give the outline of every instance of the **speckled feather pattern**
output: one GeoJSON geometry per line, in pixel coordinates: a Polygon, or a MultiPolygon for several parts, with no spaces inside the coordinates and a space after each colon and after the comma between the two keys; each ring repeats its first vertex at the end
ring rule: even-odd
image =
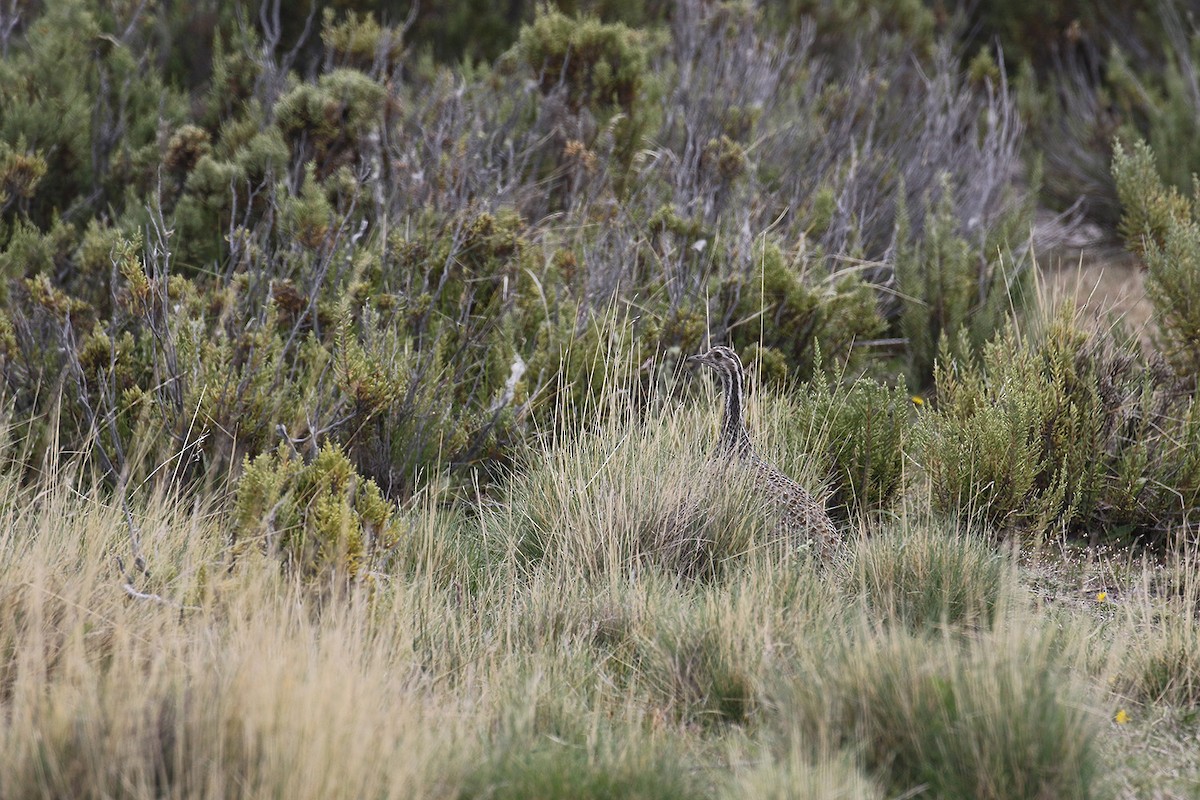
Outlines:
{"type": "Polygon", "coordinates": [[[788,542],[810,542],[822,558],[830,558],[840,549],[842,541],[822,502],[758,454],[752,445],[742,415],[742,391],[744,376],[742,364],[734,351],[728,347],[718,346],[703,354],[692,357],[689,361],[713,368],[722,384],[725,402],[719,446],[714,458],[727,464],[742,464],[751,472],[753,483],[764,494],[763,499],[776,514],[780,533],[788,542]]]}

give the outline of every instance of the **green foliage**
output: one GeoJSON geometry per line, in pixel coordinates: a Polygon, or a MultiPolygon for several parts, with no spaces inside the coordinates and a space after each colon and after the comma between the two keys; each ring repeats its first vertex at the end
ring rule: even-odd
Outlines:
{"type": "MultiPolygon", "coordinates": [[[[1031,271],[996,250],[996,242],[988,242],[981,252],[959,234],[954,198],[948,178],[944,174],[937,199],[927,198],[926,233],[920,241],[910,241],[909,214],[903,204],[897,216],[895,275],[901,307],[899,328],[907,339],[909,377],[915,387],[929,386],[939,350],[946,347],[955,358],[968,361],[975,358],[984,344],[1003,328],[1012,311],[1020,310],[1029,297],[1031,271]]],[[[1023,213],[1015,212],[1005,226],[1017,224],[1023,213]]]]}
{"type": "Polygon", "coordinates": [[[820,443],[809,456],[829,471],[830,507],[847,515],[887,509],[902,491],[904,476],[904,453],[911,437],[913,421],[913,403],[902,382],[898,387],[889,387],[870,378],[862,378],[842,388],[820,379],[801,387],[802,400],[793,405],[788,427],[820,443]]]}
{"type": "Polygon", "coordinates": [[[873,39],[882,48],[897,50],[910,48],[923,55],[927,55],[934,49],[938,22],[938,11],[922,0],[850,0],[846,2],[828,3],[817,0],[787,0],[765,7],[769,19],[776,24],[785,27],[796,26],[801,19],[809,18],[815,21],[821,49],[834,51],[831,55],[835,57],[842,54],[836,52],[843,43],[860,37],[873,39]]]}
{"type": "Polygon", "coordinates": [[[798,259],[790,261],[778,247],[770,243],[756,253],[754,270],[747,275],[729,280],[722,289],[738,316],[745,319],[763,318],[764,325],[744,325],[732,331],[735,348],[749,349],[751,345],[767,346],[782,353],[797,377],[806,380],[823,371],[854,371],[860,364],[861,351],[854,348],[855,343],[877,337],[885,328],[878,310],[875,293],[870,285],[853,276],[837,279],[798,259]]]}
{"type": "Polygon", "coordinates": [[[245,119],[223,126],[211,153],[202,144],[182,159],[185,164],[194,160],[194,165],[183,179],[181,196],[173,210],[173,219],[178,239],[176,244],[180,261],[199,269],[205,262],[216,260],[228,243],[224,241],[236,211],[262,213],[269,205],[261,193],[266,188],[272,187],[277,176],[287,165],[290,151],[276,127],[261,129],[261,111],[252,108],[245,119]],[[258,203],[250,202],[257,194],[258,203]]]}
{"type": "Polygon", "coordinates": [[[398,541],[403,527],[395,507],[383,498],[377,483],[358,474],[342,449],[328,442],[309,464],[285,446],[247,462],[236,489],[230,532],[236,546],[260,545],[269,552],[279,554],[288,568],[307,578],[318,579],[333,576],[349,579],[363,578],[398,541]]]}
{"type": "Polygon", "coordinates": [[[315,83],[301,83],[281,98],[275,110],[278,126],[291,145],[293,152],[314,159],[324,177],[340,166],[356,163],[362,145],[374,126],[378,125],[386,90],[381,84],[356,69],[340,68],[321,75],[315,83]]]}
{"type": "Polygon", "coordinates": [[[0,139],[0,216],[4,215],[11,205],[17,207],[20,212],[28,213],[28,202],[35,194],[38,184],[45,175],[47,168],[45,157],[40,151],[29,151],[23,139],[19,137],[15,145],[11,145],[6,141],[0,139]]]}
{"type": "Polygon", "coordinates": [[[1120,226],[1128,247],[1142,256],[1148,268],[1146,291],[1157,313],[1162,348],[1180,374],[1194,380],[1200,380],[1200,306],[1194,300],[1200,296],[1200,183],[1195,184],[1190,202],[1172,186],[1164,184],[1156,169],[1154,152],[1140,139],[1128,154],[1119,142],[1114,145],[1113,171],[1124,210],[1120,226]]]}
{"type": "Polygon", "coordinates": [[[309,161],[305,166],[305,175],[303,184],[299,195],[293,198],[285,198],[281,207],[289,235],[300,244],[312,250],[320,249],[329,239],[335,220],[333,208],[317,180],[315,164],[309,161]]]}
{"type": "MultiPolygon", "coordinates": [[[[517,43],[505,58],[518,61],[534,76],[543,95],[551,95],[561,87],[565,92],[563,100],[571,113],[578,114],[585,109],[604,127],[611,122],[614,180],[618,193],[622,192],[636,152],[645,133],[651,106],[643,97],[649,78],[649,45],[646,33],[619,23],[605,23],[593,16],[569,16],[547,6],[540,6],[531,24],[522,27],[517,43]]],[[[584,140],[587,145],[594,144],[594,136],[584,140]]]]}
{"type": "Polygon", "coordinates": [[[0,299],[7,297],[10,282],[27,278],[39,274],[52,275],[60,273],[70,262],[72,253],[75,248],[77,233],[73,227],[56,217],[49,229],[44,232],[31,223],[18,219],[13,226],[4,247],[0,251],[0,299]]]}
{"type": "Polygon", "coordinates": [[[1164,0],[1160,12],[1163,27],[1163,62],[1147,70],[1122,51],[1116,50],[1110,56],[1106,78],[1111,87],[1112,102],[1124,123],[1117,133],[1123,142],[1132,143],[1145,139],[1154,153],[1171,155],[1154,165],[1165,184],[1183,191],[1191,189],[1193,175],[1200,171],[1200,143],[1195,135],[1197,114],[1200,114],[1200,97],[1195,90],[1200,77],[1200,31],[1193,26],[1189,33],[1170,0],[1164,0]]]}
{"type": "Polygon", "coordinates": [[[922,414],[919,432],[921,460],[932,481],[934,507],[949,514],[979,515],[994,524],[1041,532],[1052,526],[1089,530],[1096,536],[1119,538],[1130,533],[1161,533],[1185,518],[1200,496],[1200,460],[1192,456],[1198,436],[1195,399],[1179,392],[1175,381],[1160,368],[1144,367],[1103,333],[1080,326],[1069,305],[1059,312],[1042,335],[1022,341],[1011,330],[985,346],[979,366],[965,364],[946,354],[937,369],[938,409],[922,414]]]}
{"type": "Polygon", "coordinates": [[[400,31],[394,28],[380,25],[372,13],[360,15],[351,10],[341,22],[335,22],[333,10],[326,7],[322,23],[321,39],[330,58],[339,65],[366,72],[377,69],[389,75],[399,64],[404,52],[404,42],[400,31]]]}
{"type": "Polygon", "coordinates": [[[12,165],[17,173],[26,173],[13,188],[24,193],[19,204],[34,224],[48,227],[53,217],[79,203],[75,210],[99,211],[110,204],[121,210],[128,186],[147,192],[152,186],[158,163],[157,135],[160,121],[169,124],[181,118],[186,108],[183,96],[166,85],[154,65],[153,22],[151,15],[110,13],[85,0],[69,0],[48,5],[36,24],[29,24],[19,45],[0,62],[0,143],[0,160],[11,161],[14,148],[26,163],[12,165]],[[41,180],[30,180],[41,171],[41,180]]]}
{"type": "Polygon", "coordinates": [[[595,112],[621,110],[630,115],[635,113],[639,92],[646,77],[647,57],[645,35],[622,24],[605,24],[595,17],[572,17],[542,6],[531,25],[523,27],[514,52],[538,78],[541,91],[549,95],[561,84],[566,88],[568,105],[576,112],[585,107],[595,112]]]}
{"type": "Polygon", "coordinates": [[[641,800],[671,800],[696,797],[700,787],[696,779],[683,770],[677,761],[644,753],[619,758],[607,757],[598,763],[579,747],[551,743],[522,748],[505,748],[466,777],[457,797],[461,800],[517,800],[521,798],[579,798],[583,800],[623,797],[641,800]]]}

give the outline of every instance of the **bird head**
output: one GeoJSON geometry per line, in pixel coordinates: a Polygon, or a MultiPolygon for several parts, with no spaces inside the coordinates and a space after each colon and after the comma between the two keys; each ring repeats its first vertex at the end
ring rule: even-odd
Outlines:
{"type": "Polygon", "coordinates": [[[741,371],[742,365],[739,358],[731,348],[724,346],[716,346],[704,353],[691,356],[685,361],[689,365],[705,365],[719,372],[732,373],[741,371]]]}

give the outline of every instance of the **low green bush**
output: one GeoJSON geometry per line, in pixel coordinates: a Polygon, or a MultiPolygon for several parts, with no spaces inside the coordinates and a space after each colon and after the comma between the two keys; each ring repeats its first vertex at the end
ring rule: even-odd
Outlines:
{"type": "Polygon", "coordinates": [[[1041,534],[1051,528],[1087,532],[1096,537],[1119,539],[1135,533],[1161,535],[1188,518],[1200,497],[1200,430],[1196,401],[1166,369],[1140,363],[1135,355],[1103,331],[1082,324],[1069,305],[1064,307],[1041,334],[1017,335],[1012,329],[988,344],[977,367],[946,354],[936,370],[938,408],[922,415],[917,437],[920,459],[931,480],[934,508],[946,514],[983,518],[993,525],[1041,534]]]}
{"type": "Polygon", "coordinates": [[[878,337],[885,329],[874,290],[869,284],[855,276],[833,278],[818,265],[795,254],[790,256],[769,240],[756,252],[754,267],[748,274],[731,277],[722,287],[721,301],[741,319],[762,319],[762,324],[746,325],[732,330],[732,343],[735,348],[768,347],[782,354],[792,376],[805,381],[820,373],[843,371],[852,373],[862,367],[862,352],[854,343],[878,337]]]}
{"type": "Polygon", "coordinates": [[[1159,177],[1153,150],[1139,139],[1128,152],[1119,142],[1114,145],[1113,172],[1123,207],[1121,229],[1128,247],[1143,258],[1148,269],[1146,291],[1156,313],[1162,350],[1180,373],[1194,381],[1200,381],[1200,307],[1195,300],[1200,294],[1200,184],[1195,185],[1191,201],[1159,177]]]}
{"type": "Polygon", "coordinates": [[[1008,247],[1019,242],[1016,232],[1027,215],[1017,212],[1006,218],[1004,226],[991,233],[981,250],[960,233],[950,176],[943,174],[937,195],[926,199],[924,237],[911,241],[909,212],[903,203],[897,215],[896,252],[894,257],[896,286],[900,302],[899,328],[905,339],[910,381],[915,388],[929,387],[934,375],[934,366],[940,350],[948,347],[950,355],[968,361],[977,358],[985,343],[1003,329],[1013,313],[1021,311],[1032,295],[1030,265],[1014,259],[1008,247]]]}
{"type": "Polygon", "coordinates": [[[893,388],[866,377],[842,387],[820,378],[798,387],[798,398],[785,405],[787,435],[816,444],[809,450],[808,457],[824,470],[822,477],[828,480],[830,509],[842,515],[854,515],[888,509],[904,489],[905,469],[904,454],[910,441],[915,420],[913,401],[902,382],[893,388]]]}
{"type": "Polygon", "coordinates": [[[256,545],[282,558],[288,569],[311,580],[333,576],[351,580],[365,576],[402,535],[402,523],[395,506],[385,499],[376,483],[359,475],[341,449],[327,443],[309,464],[283,444],[275,453],[264,454],[248,461],[236,488],[230,530],[234,551],[256,545]]]}

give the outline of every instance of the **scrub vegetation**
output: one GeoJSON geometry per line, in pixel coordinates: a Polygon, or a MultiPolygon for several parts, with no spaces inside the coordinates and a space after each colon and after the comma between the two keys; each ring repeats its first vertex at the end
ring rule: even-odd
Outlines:
{"type": "Polygon", "coordinates": [[[323,2],[244,4],[66,0],[0,3],[0,797],[842,798],[1196,797],[1200,782],[1200,204],[1200,22],[1183,2],[979,2],[961,10],[922,0],[433,3],[323,2]],[[716,342],[735,347],[749,369],[748,425],[762,454],[826,502],[848,544],[831,562],[781,540],[745,475],[711,461],[721,397],[684,359],[716,342]],[[1089,231],[1097,252],[1121,251],[1144,275],[1148,328],[1056,294],[1049,265],[1089,231]]]}

